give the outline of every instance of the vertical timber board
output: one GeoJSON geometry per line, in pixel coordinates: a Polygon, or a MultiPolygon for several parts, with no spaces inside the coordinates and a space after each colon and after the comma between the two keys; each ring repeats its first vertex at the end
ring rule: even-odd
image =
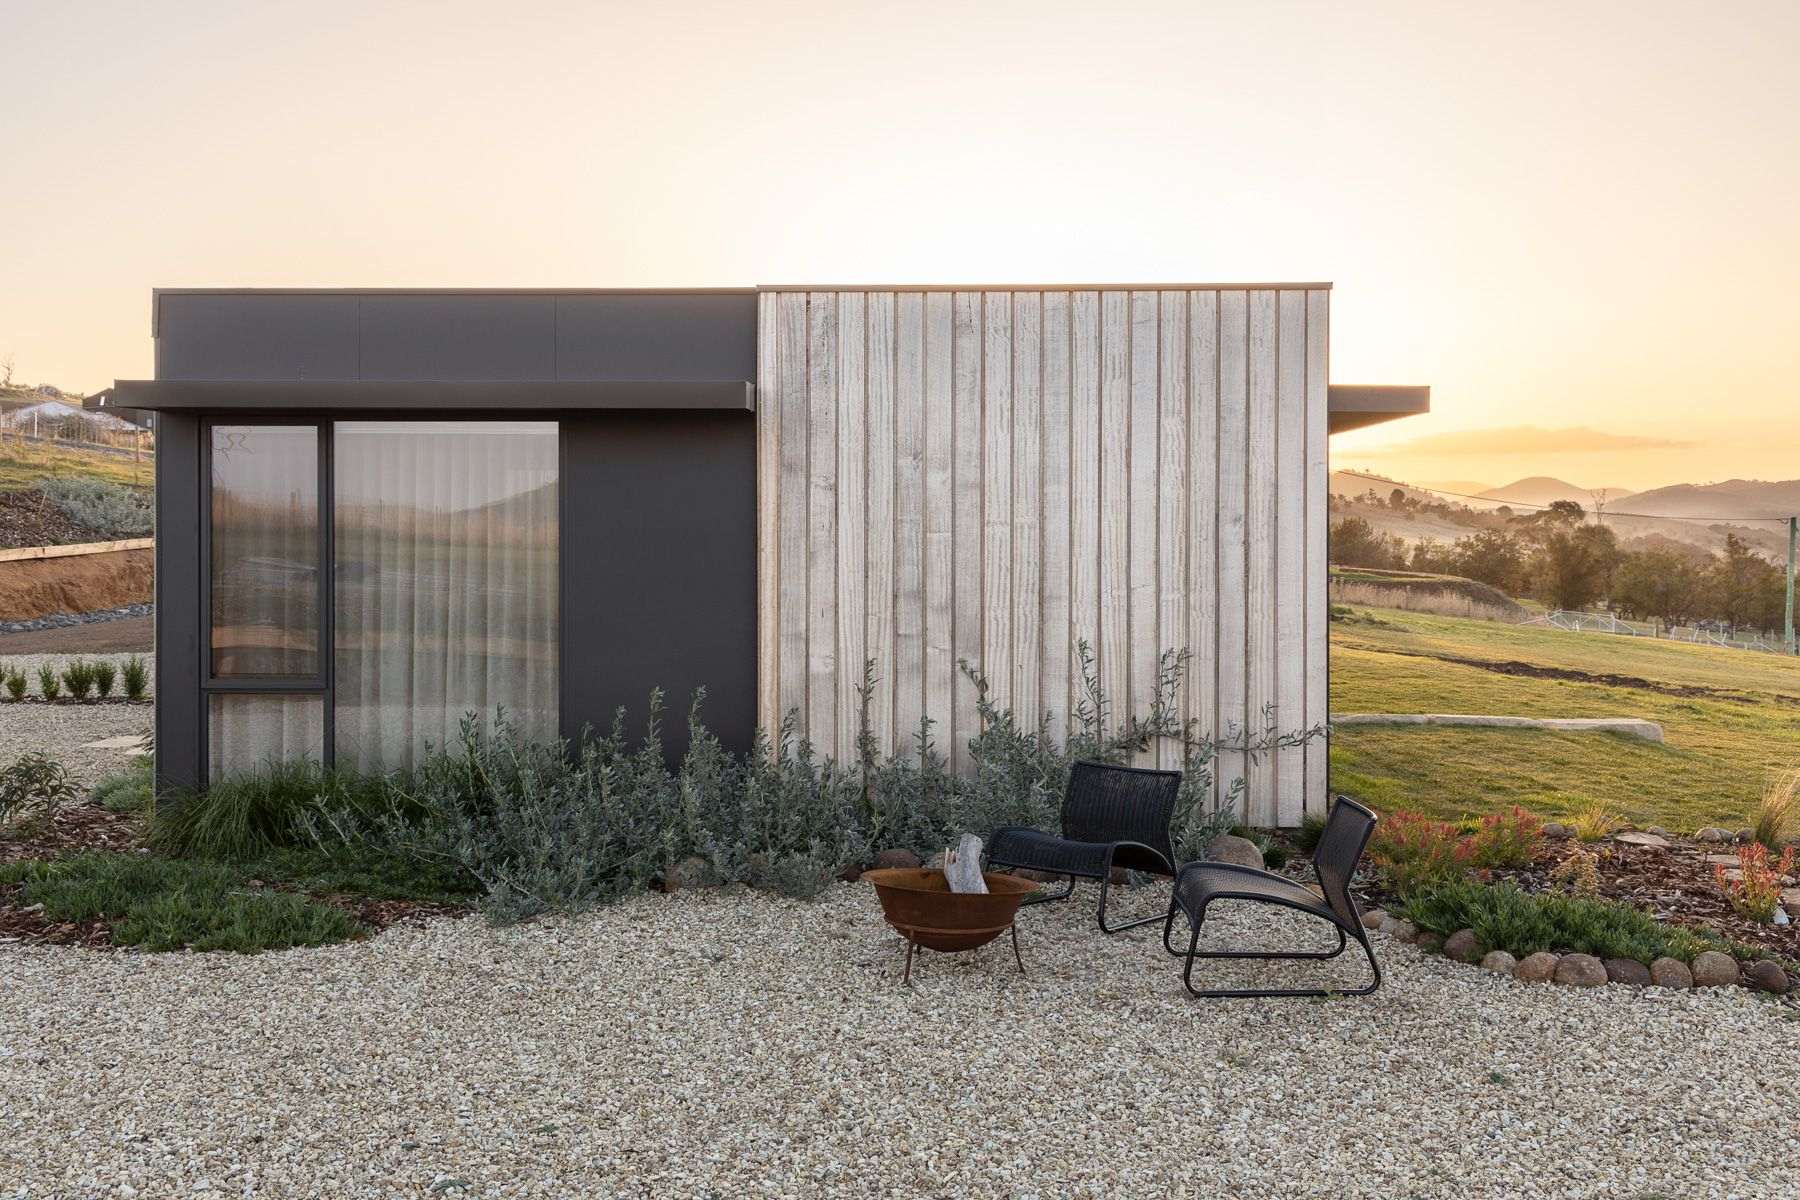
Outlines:
{"type": "Polygon", "coordinates": [[[1013,295],[1012,463],[1011,616],[1012,648],[1012,677],[1002,694],[1002,701],[1013,709],[1023,729],[1037,729],[1041,711],[1040,677],[1045,639],[1041,621],[1041,597],[1042,395],[1041,391],[1042,295],[1033,291],[1013,295]]]}
{"type": "Polygon", "coordinates": [[[1101,293],[1100,561],[1099,565],[1100,605],[1099,677],[1114,717],[1121,721],[1129,715],[1132,697],[1130,687],[1130,503],[1131,330],[1130,295],[1122,292],[1101,293]]]}
{"type": "MultiPolygon", "coordinates": [[[[1218,736],[1225,741],[1243,737],[1250,725],[1247,707],[1247,633],[1246,622],[1247,544],[1248,358],[1249,350],[1248,293],[1228,290],[1219,296],[1220,318],[1218,337],[1218,534],[1216,638],[1218,658],[1217,686],[1218,736]]],[[[1243,753],[1229,750],[1220,754],[1218,771],[1223,798],[1228,798],[1240,780],[1247,782],[1247,759],[1243,753]]],[[[1236,800],[1238,820],[1249,820],[1244,797],[1236,800]]]]}
{"type": "Polygon", "coordinates": [[[893,746],[903,750],[924,716],[926,624],[925,589],[925,435],[926,401],[924,386],[925,352],[925,297],[912,291],[894,296],[894,420],[896,456],[894,510],[894,657],[887,669],[893,697],[893,746]]]}
{"type": "MultiPolygon", "coordinates": [[[[1329,292],[1321,289],[1307,292],[1306,417],[1306,613],[1305,728],[1322,728],[1329,719],[1328,626],[1328,404],[1329,292]]],[[[1308,741],[1305,750],[1305,815],[1324,817],[1329,790],[1328,741],[1322,737],[1308,741]]]]}
{"type": "Polygon", "coordinates": [[[1218,516],[1219,512],[1219,295],[1216,291],[1190,293],[1188,351],[1189,427],[1187,445],[1189,454],[1187,643],[1192,656],[1185,714],[1202,737],[1219,733],[1219,650],[1218,646],[1219,568],[1218,516]]]}
{"type": "Polygon", "coordinates": [[[1101,558],[1100,509],[1100,475],[1101,309],[1099,292],[1075,292],[1071,299],[1071,377],[1070,565],[1071,723],[1078,708],[1089,700],[1083,693],[1081,679],[1088,666],[1074,657],[1079,647],[1085,645],[1090,656],[1101,653],[1100,592],[1099,570],[1101,558]]]}
{"type": "MultiPolygon", "coordinates": [[[[1188,295],[1184,292],[1163,292],[1159,298],[1159,322],[1157,331],[1159,432],[1156,441],[1158,456],[1156,569],[1157,573],[1156,645],[1159,652],[1172,650],[1189,654],[1180,702],[1200,686],[1187,629],[1188,550],[1190,543],[1187,527],[1189,493],[1187,436],[1192,404],[1188,386],[1188,295]]],[[[1182,767],[1182,743],[1164,738],[1156,748],[1156,765],[1166,769],[1182,767]]]]}
{"type": "Polygon", "coordinates": [[[1049,722],[1050,733],[1059,743],[1066,738],[1069,714],[1072,639],[1069,614],[1070,548],[1070,427],[1069,294],[1053,291],[1042,296],[1042,376],[1041,631],[1043,639],[1040,712],[1049,722]]]}
{"type": "MultiPolygon", "coordinates": [[[[1142,715],[1148,712],[1156,694],[1159,653],[1165,648],[1158,644],[1158,526],[1159,344],[1158,293],[1151,291],[1131,292],[1130,408],[1127,463],[1129,590],[1128,640],[1130,669],[1128,709],[1120,715],[1142,715]]],[[[1152,746],[1138,756],[1139,765],[1153,765],[1160,748],[1152,746]]]]}
{"type": "Polygon", "coordinates": [[[983,363],[982,294],[978,292],[953,293],[952,402],[953,429],[952,540],[952,698],[947,752],[955,770],[965,770],[971,762],[966,743],[979,725],[975,687],[960,668],[961,662],[982,663],[983,602],[983,445],[982,394],[983,363]]]}
{"type": "Polygon", "coordinates": [[[808,330],[807,390],[809,402],[808,520],[810,540],[807,581],[807,735],[823,755],[835,746],[837,662],[836,657],[836,596],[837,574],[836,535],[837,357],[838,293],[819,292],[807,296],[808,330]]]}
{"type": "Polygon", "coordinates": [[[834,754],[840,762],[851,761],[861,720],[858,691],[863,679],[866,655],[867,578],[866,527],[868,495],[866,445],[866,293],[844,293],[837,297],[836,398],[837,443],[836,448],[836,644],[834,654],[836,693],[836,732],[834,754]]]}
{"type": "MultiPolygon", "coordinates": [[[[1269,289],[1250,292],[1248,384],[1248,426],[1246,529],[1246,699],[1250,737],[1264,738],[1277,699],[1276,588],[1277,453],[1278,293],[1269,289]]],[[[1278,760],[1267,752],[1255,755],[1248,765],[1244,821],[1264,827],[1275,822],[1278,760]]]]}
{"type": "Polygon", "coordinates": [[[778,348],[776,312],[780,294],[764,292],[758,295],[757,390],[757,470],[758,570],[757,721],[763,729],[774,732],[781,718],[778,682],[779,659],[780,563],[779,480],[780,448],[779,433],[783,399],[777,378],[778,348]]]}
{"type": "Polygon", "coordinates": [[[925,446],[924,496],[926,633],[924,671],[924,715],[936,723],[934,730],[940,750],[947,754],[952,739],[953,697],[955,674],[953,581],[955,569],[953,546],[954,455],[953,400],[953,301],[950,293],[936,291],[925,296],[925,357],[924,364],[925,446]]]}
{"type": "MultiPolygon", "coordinates": [[[[1306,628],[1307,578],[1306,561],[1307,457],[1306,293],[1288,289],[1278,293],[1276,455],[1276,704],[1277,728],[1283,732],[1303,728],[1306,696],[1306,628]]],[[[1276,751],[1275,825],[1299,826],[1305,806],[1305,747],[1297,744],[1276,751]]]]}
{"type": "Polygon", "coordinates": [[[981,533],[982,588],[981,597],[981,637],[978,653],[970,659],[985,673],[993,700],[1004,708],[1012,703],[1012,619],[1013,461],[1012,369],[1013,365],[1013,317],[1010,293],[992,292],[981,294],[983,329],[982,373],[982,459],[981,482],[983,517],[981,533]]]}
{"type": "Polygon", "coordinates": [[[894,292],[875,292],[867,295],[866,410],[867,484],[865,657],[874,660],[878,683],[870,696],[869,723],[878,745],[885,748],[893,744],[893,704],[897,683],[893,630],[896,601],[894,562],[894,516],[895,474],[900,465],[895,443],[894,402],[894,292]]]}
{"type": "Polygon", "coordinates": [[[774,403],[779,409],[779,466],[777,492],[780,532],[779,555],[779,633],[777,725],[793,711],[802,722],[807,718],[807,606],[808,552],[810,542],[808,504],[809,401],[807,387],[807,296],[803,293],[778,294],[777,362],[775,366],[778,390],[774,403]]]}

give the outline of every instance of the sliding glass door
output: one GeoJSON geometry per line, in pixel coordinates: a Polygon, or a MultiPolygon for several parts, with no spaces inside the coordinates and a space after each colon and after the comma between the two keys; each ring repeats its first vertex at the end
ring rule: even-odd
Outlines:
{"type": "Polygon", "coordinates": [[[408,768],[425,749],[453,742],[465,714],[491,722],[501,711],[525,737],[552,740],[559,732],[559,603],[558,425],[554,422],[381,422],[215,424],[210,431],[206,680],[209,778],[249,770],[278,759],[308,757],[367,771],[408,768]]]}

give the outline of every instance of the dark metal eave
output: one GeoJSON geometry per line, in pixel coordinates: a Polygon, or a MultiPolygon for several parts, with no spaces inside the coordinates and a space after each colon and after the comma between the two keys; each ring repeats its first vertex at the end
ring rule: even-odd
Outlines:
{"type": "Polygon", "coordinates": [[[1334,434],[1406,417],[1427,413],[1430,409],[1430,386],[1356,385],[1331,384],[1328,389],[1329,432],[1334,434]]]}
{"type": "Polygon", "coordinates": [[[747,381],[331,381],[220,381],[122,380],[87,400],[87,407],[200,412],[341,412],[434,413],[468,411],[754,411],[754,386],[747,381]]]}

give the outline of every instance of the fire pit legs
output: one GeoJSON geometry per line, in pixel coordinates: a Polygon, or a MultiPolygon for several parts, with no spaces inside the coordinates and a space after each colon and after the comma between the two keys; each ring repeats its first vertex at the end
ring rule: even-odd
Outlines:
{"type": "MultiPolygon", "coordinates": [[[[906,936],[907,951],[903,976],[903,986],[910,986],[910,972],[915,952],[918,946],[911,936],[906,936]]],[[[1020,975],[1026,974],[1018,938],[1016,924],[1009,926],[1011,942],[1020,975]]]]}

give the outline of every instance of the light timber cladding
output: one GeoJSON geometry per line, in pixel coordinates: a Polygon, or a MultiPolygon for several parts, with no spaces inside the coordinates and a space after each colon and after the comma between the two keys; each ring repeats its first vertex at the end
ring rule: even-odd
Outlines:
{"type": "MultiPolygon", "coordinates": [[[[822,753],[852,757],[862,722],[864,661],[874,661],[868,723],[881,750],[906,749],[927,717],[940,752],[962,768],[979,725],[975,689],[956,666],[964,658],[983,669],[997,703],[1062,738],[1082,697],[1079,644],[1086,641],[1117,721],[1151,703],[1162,650],[1190,652],[1182,712],[1201,734],[1230,739],[1317,727],[1326,716],[1326,502],[1328,290],[1319,287],[765,290],[759,298],[759,720],[772,729],[790,712],[822,753]]],[[[1291,825],[1325,807],[1327,746],[1321,737],[1268,754],[1225,753],[1219,765],[1221,796],[1241,777],[1240,815],[1250,823],[1291,825]]],[[[1153,746],[1144,762],[1179,766],[1179,745],[1153,746]]]]}

